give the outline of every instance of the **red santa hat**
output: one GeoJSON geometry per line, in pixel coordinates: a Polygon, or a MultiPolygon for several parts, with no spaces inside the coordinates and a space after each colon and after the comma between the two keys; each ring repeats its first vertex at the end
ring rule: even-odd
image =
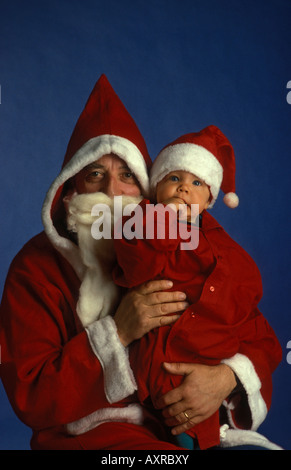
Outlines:
{"type": "Polygon", "coordinates": [[[209,208],[213,207],[218,195],[220,187],[225,194],[224,199],[225,204],[231,208],[237,207],[239,203],[239,199],[235,192],[235,158],[232,146],[226,137],[216,126],[211,125],[196,133],[191,133],[181,136],[162,150],[155,160],[151,169],[150,184],[152,191],[156,188],[157,184],[169,173],[173,171],[180,170],[191,172],[204,181],[209,186],[212,198],[209,208]]]}
{"type": "Polygon", "coordinates": [[[59,235],[54,224],[54,217],[63,205],[63,191],[64,183],[81,171],[84,167],[96,161],[106,154],[114,154],[124,160],[139,182],[143,195],[147,195],[149,188],[148,172],[151,162],[145,142],[135,122],[111,86],[105,75],[102,75],[97,82],[77,122],[69,142],[61,171],[50,187],[45,199],[42,210],[42,219],[46,234],[55,246],[72,264],[77,265],[72,259],[77,257],[76,251],[70,240],[59,235]]]}

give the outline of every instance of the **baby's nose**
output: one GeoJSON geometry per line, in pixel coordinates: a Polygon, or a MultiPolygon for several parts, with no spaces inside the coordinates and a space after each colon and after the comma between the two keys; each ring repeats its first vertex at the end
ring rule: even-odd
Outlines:
{"type": "Polygon", "coordinates": [[[186,184],[184,183],[180,185],[178,189],[179,192],[188,192],[189,190],[189,186],[186,184]]]}

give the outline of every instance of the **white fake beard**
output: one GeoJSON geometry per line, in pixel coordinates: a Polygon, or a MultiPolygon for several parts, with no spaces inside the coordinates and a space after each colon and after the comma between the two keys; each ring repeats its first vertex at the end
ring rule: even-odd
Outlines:
{"type": "MultiPolygon", "coordinates": [[[[113,315],[120,301],[120,288],[113,283],[111,272],[116,259],[114,248],[114,244],[113,237],[96,239],[91,235],[91,228],[97,217],[91,215],[92,209],[96,204],[105,204],[110,207],[111,215],[111,227],[113,233],[114,217],[114,200],[103,193],[76,194],[78,193],[73,194],[70,199],[66,201],[68,214],[67,219],[67,226],[69,230],[77,234],[78,244],[83,262],[86,267],[84,277],[80,286],[79,297],[76,309],[78,315],[84,327],[88,326],[92,322],[108,315],[113,315]]],[[[142,199],[142,197],[122,196],[122,208],[128,204],[138,204],[142,199]]]]}

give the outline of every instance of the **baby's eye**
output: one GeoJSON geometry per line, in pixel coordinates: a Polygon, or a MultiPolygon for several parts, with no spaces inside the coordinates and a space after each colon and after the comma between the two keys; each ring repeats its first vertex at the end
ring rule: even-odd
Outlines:
{"type": "Polygon", "coordinates": [[[192,184],[196,186],[201,186],[202,185],[201,181],[197,180],[194,180],[192,184]]]}
{"type": "Polygon", "coordinates": [[[175,175],[171,175],[170,178],[170,180],[175,182],[178,181],[179,181],[179,177],[175,175]]]}

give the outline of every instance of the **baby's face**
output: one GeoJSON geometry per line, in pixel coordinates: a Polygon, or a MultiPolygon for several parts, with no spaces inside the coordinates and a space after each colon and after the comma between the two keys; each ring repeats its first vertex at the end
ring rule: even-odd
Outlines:
{"type": "Polygon", "coordinates": [[[192,204],[199,204],[199,214],[210,205],[211,197],[210,190],[205,182],[191,173],[186,171],[178,170],[179,171],[174,171],[165,176],[157,185],[156,198],[158,203],[160,202],[166,204],[176,201],[181,204],[186,204],[190,208],[192,204]]]}

